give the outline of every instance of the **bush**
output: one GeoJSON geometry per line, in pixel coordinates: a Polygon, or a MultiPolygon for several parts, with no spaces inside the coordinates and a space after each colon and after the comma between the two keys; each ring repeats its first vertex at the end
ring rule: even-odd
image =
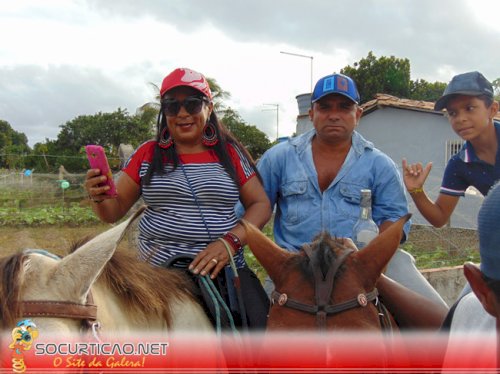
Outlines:
{"type": "Polygon", "coordinates": [[[81,207],[77,204],[73,204],[68,207],[57,206],[53,207],[48,207],[30,208],[19,210],[16,208],[0,208],[0,226],[32,226],[55,225],[80,226],[85,225],[93,225],[100,222],[98,218],[90,207],[81,207]]]}

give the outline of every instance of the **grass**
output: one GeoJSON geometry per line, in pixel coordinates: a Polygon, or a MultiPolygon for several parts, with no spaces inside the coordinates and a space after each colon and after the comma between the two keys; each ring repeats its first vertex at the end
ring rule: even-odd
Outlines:
{"type": "Polygon", "coordinates": [[[415,257],[417,269],[425,269],[457,266],[462,265],[466,262],[470,262],[479,263],[480,261],[479,251],[469,248],[465,248],[459,251],[455,250],[447,250],[439,246],[431,250],[424,249],[420,249],[411,244],[406,244],[402,247],[415,257]]]}
{"type": "MultiPolygon", "coordinates": [[[[446,249],[439,245],[435,246],[422,239],[421,229],[417,240],[409,241],[401,246],[401,248],[412,254],[416,261],[417,268],[422,270],[426,269],[457,266],[462,265],[466,262],[480,263],[479,251],[471,247],[465,247],[459,250],[455,248],[446,249]]],[[[255,257],[247,247],[245,247],[245,258],[250,268],[254,271],[261,281],[268,275],[258,262],[255,257]]],[[[273,231],[272,220],[264,226],[263,231],[269,238],[273,239],[273,231]]],[[[427,232],[424,232],[424,236],[435,236],[427,232]]]]}
{"type": "MultiPolygon", "coordinates": [[[[257,276],[262,283],[267,275],[267,273],[260,264],[255,257],[248,247],[249,246],[245,246],[244,253],[245,259],[250,269],[252,269],[257,276]]],[[[273,229],[272,222],[265,225],[262,231],[267,236],[272,239],[273,237],[273,229]]]]}
{"type": "MultiPolygon", "coordinates": [[[[99,225],[100,222],[89,206],[81,206],[77,203],[71,203],[68,198],[64,203],[61,199],[55,204],[46,204],[39,206],[33,206],[21,204],[0,204],[0,226],[16,227],[25,229],[29,227],[57,226],[78,227],[88,227],[94,225],[99,225]]],[[[427,230],[420,230],[420,232],[416,229],[414,234],[418,240],[409,241],[401,247],[412,254],[416,260],[416,264],[419,269],[426,269],[462,265],[468,261],[480,263],[479,252],[471,247],[465,246],[459,250],[455,247],[446,249],[439,243],[423,240],[435,236],[427,230]]],[[[245,257],[249,266],[262,281],[267,274],[250,251],[246,246],[245,251],[245,257]]],[[[17,197],[21,201],[33,196],[27,196],[25,191],[21,191],[16,197],[12,189],[9,193],[11,198],[17,197]]],[[[263,232],[273,240],[272,221],[264,227],[263,232]]],[[[454,235],[447,232],[446,235],[454,235]]]]}
{"type": "Polygon", "coordinates": [[[18,227],[54,225],[80,226],[85,225],[85,226],[97,224],[100,222],[93,211],[88,207],[81,207],[75,203],[68,206],[46,206],[34,208],[27,208],[23,209],[8,207],[10,208],[0,208],[0,226],[9,226],[18,227]]]}

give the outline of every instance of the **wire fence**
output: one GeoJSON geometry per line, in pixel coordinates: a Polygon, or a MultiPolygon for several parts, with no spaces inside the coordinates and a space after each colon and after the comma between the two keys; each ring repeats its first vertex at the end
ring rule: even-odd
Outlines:
{"type": "Polygon", "coordinates": [[[67,205],[73,202],[80,202],[86,198],[86,193],[83,187],[83,183],[85,178],[85,174],[71,174],[61,170],[59,174],[38,173],[28,172],[25,170],[11,171],[13,170],[2,170],[0,173],[0,208],[16,208],[20,209],[33,208],[63,204],[67,205]]]}
{"type": "MultiPolygon", "coordinates": [[[[83,185],[85,178],[85,174],[75,174],[69,173],[61,167],[58,173],[26,173],[26,170],[0,170],[0,209],[9,209],[13,211],[25,211],[29,209],[36,209],[41,207],[68,206],[75,204],[82,206],[88,206],[87,195],[83,185]]],[[[421,224],[423,219],[417,222],[413,221],[411,231],[403,248],[413,254],[416,259],[418,268],[438,268],[448,266],[460,265],[467,261],[478,262],[478,240],[475,228],[459,227],[446,227],[438,229],[426,224],[421,224]]],[[[410,204],[410,211],[415,214],[416,208],[410,204]]]]}

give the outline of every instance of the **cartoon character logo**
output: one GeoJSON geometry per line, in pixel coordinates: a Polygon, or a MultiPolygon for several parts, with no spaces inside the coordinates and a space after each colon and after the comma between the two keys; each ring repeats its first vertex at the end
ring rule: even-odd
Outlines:
{"type": "Polygon", "coordinates": [[[26,371],[26,366],[24,362],[24,356],[23,352],[30,350],[34,341],[38,336],[38,330],[35,324],[30,320],[26,319],[21,321],[17,323],[16,327],[12,331],[12,336],[13,342],[8,346],[13,350],[12,355],[12,367],[14,372],[18,373],[22,373],[26,371]]]}

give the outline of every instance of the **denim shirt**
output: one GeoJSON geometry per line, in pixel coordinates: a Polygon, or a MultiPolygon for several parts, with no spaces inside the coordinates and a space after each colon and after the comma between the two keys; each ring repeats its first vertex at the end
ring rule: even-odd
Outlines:
{"type": "MultiPolygon", "coordinates": [[[[263,180],[265,190],[270,200],[272,208],[276,205],[274,224],[274,239],[277,244],[287,250],[296,251],[305,243],[311,242],[317,234],[325,230],[336,237],[352,237],[352,229],[360,214],[360,189],[370,189],[372,193],[372,216],[377,225],[387,221],[395,221],[408,213],[408,205],[401,176],[394,162],[355,131],[352,137],[352,146],[339,172],[328,188],[321,192],[312,155],[311,141],[316,132],[313,128],[308,132],[271,148],[263,155],[258,164],[258,168],[263,180]]],[[[410,221],[405,226],[405,236],[407,236],[410,226],[410,221]]]]}

